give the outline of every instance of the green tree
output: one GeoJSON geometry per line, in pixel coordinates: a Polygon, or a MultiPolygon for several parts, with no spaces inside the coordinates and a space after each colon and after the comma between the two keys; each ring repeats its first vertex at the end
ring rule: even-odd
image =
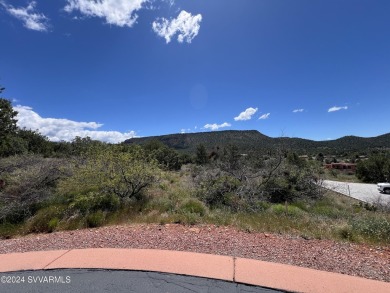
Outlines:
{"type": "Polygon", "coordinates": [[[75,169],[72,176],[62,181],[59,185],[59,194],[74,196],[83,195],[87,195],[93,193],[97,195],[117,195],[120,199],[131,198],[138,200],[142,199],[144,191],[158,180],[160,174],[160,170],[157,165],[157,162],[148,158],[141,147],[135,146],[128,150],[122,151],[120,146],[111,146],[104,149],[96,149],[91,152],[84,162],[76,161],[75,169]]]}
{"type": "Polygon", "coordinates": [[[73,155],[84,155],[88,153],[92,153],[90,152],[95,149],[100,149],[105,147],[105,143],[101,142],[102,141],[92,140],[89,136],[85,137],[81,137],[77,136],[72,140],[71,144],[72,152],[73,155]]]}
{"type": "MultiPolygon", "coordinates": [[[[10,101],[4,98],[0,98],[0,156],[4,156],[8,154],[9,150],[12,146],[11,141],[13,136],[16,135],[17,129],[18,129],[16,124],[17,122],[16,115],[17,117],[18,112],[14,110],[10,101]]],[[[5,88],[0,87],[0,92],[1,94],[5,88]]]]}
{"type": "Polygon", "coordinates": [[[380,153],[372,155],[369,159],[358,162],[356,172],[357,177],[363,181],[366,182],[376,183],[385,181],[390,179],[390,151],[385,153],[380,153]]]}
{"type": "Polygon", "coordinates": [[[54,144],[48,140],[48,138],[44,136],[37,131],[35,131],[23,128],[18,130],[17,137],[23,141],[27,148],[29,153],[40,154],[44,155],[45,156],[49,156],[53,153],[54,144]]]}
{"type": "Polygon", "coordinates": [[[221,159],[223,161],[227,163],[228,167],[228,169],[233,170],[237,170],[241,168],[242,163],[242,159],[243,157],[240,153],[238,147],[235,145],[228,145],[225,149],[224,147],[223,155],[221,159]]]}
{"type": "MultiPolygon", "coordinates": [[[[8,100],[3,98],[0,98],[0,138],[2,138],[15,133],[17,130],[17,119],[15,118],[18,113],[18,112],[14,110],[12,106],[11,101],[8,100]]],[[[0,92],[1,94],[4,89],[5,88],[0,88],[0,92]]]]}
{"type": "Polygon", "coordinates": [[[323,153],[319,153],[316,157],[316,161],[317,160],[321,162],[324,162],[324,159],[325,157],[323,153]]]}
{"type": "Polygon", "coordinates": [[[298,166],[299,167],[303,167],[305,165],[305,161],[299,157],[297,153],[289,151],[287,155],[287,162],[292,165],[298,166]]]}
{"type": "Polygon", "coordinates": [[[201,144],[197,146],[195,162],[199,165],[203,165],[208,163],[209,161],[209,160],[205,146],[202,144],[201,144]]]}
{"type": "Polygon", "coordinates": [[[160,141],[156,140],[152,140],[143,145],[144,149],[149,156],[153,159],[157,160],[160,167],[165,170],[178,170],[181,168],[182,162],[177,151],[173,149],[168,147],[160,141]]]}

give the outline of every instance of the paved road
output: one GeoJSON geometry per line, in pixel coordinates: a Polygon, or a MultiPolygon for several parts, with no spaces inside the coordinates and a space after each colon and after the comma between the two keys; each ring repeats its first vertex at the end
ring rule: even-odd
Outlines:
{"type": "Polygon", "coordinates": [[[282,291],[218,280],[162,273],[133,271],[102,270],[74,269],[64,269],[60,270],[32,271],[27,271],[8,273],[0,273],[0,292],[8,293],[35,292],[39,293],[50,292],[87,292],[96,293],[100,292],[137,293],[195,293],[193,292],[206,293],[282,293],[282,291]],[[3,283],[11,278],[14,282],[19,281],[19,283],[9,284],[3,283]],[[24,276],[24,282],[21,281],[24,276]]]}
{"type": "Polygon", "coordinates": [[[381,194],[378,190],[376,184],[352,183],[340,182],[336,181],[324,180],[324,187],[333,190],[337,192],[351,197],[371,204],[375,204],[390,205],[390,195],[385,194],[381,194]]]}

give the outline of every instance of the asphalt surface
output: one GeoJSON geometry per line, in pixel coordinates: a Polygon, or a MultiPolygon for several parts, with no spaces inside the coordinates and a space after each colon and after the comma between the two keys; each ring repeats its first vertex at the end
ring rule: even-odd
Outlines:
{"type": "Polygon", "coordinates": [[[324,180],[324,187],[333,190],[337,192],[351,197],[367,203],[373,204],[390,205],[390,195],[380,193],[377,188],[376,184],[352,183],[324,180]]]}
{"type": "Polygon", "coordinates": [[[276,290],[224,281],[211,279],[162,273],[134,271],[106,270],[72,269],[56,270],[21,271],[9,273],[0,273],[0,292],[4,293],[47,292],[91,292],[95,293],[100,292],[153,293],[192,293],[196,292],[213,293],[269,293],[286,292],[276,290]]]}

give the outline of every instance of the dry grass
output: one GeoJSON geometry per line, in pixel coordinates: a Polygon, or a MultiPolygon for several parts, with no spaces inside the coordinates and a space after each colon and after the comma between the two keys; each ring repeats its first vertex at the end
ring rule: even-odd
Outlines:
{"type": "MultiPolygon", "coordinates": [[[[90,226],[110,225],[128,223],[155,223],[159,224],[176,223],[189,225],[200,224],[213,224],[223,226],[230,225],[249,232],[256,231],[261,232],[278,233],[303,237],[309,239],[327,239],[365,243],[390,244],[390,216],[388,212],[370,210],[360,204],[356,200],[328,191],[322,199],[316,200],[299,201],[287,205],[283,204],[272,204],[263,202],[260,209],[256,212],[233,212],[226,207],[212,209],[207,207],[196,199],[187,174],[180,172],[169,172],[162,179],[159,184],[149,190],[145,202],[125,202],[118,210],[91,215],[67,214],[62,218],[57,214],[53,215],[59,220],[47,218],[48,222],[55,223],[55,228],[48,225],[50,229],[56,231],[86,228],[90,226]]],[[[31,221],[24,224],[14,225],[6,224],[0,225],[0,237],[4,238],[17,234],[27,234],[31,229],[31,221]]]]}

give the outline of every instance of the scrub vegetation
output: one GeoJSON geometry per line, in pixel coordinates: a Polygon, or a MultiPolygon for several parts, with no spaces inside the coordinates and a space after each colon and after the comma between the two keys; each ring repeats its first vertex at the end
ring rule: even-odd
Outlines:
{"type": "MultiPolygon", "coordinates": [[[[0,164],[0,239],[31,233],[76,229],[123,223],[181,223],[187,225],[210,223],[218,225],[231,225],[249,232],[257,231],[292,234],[307,238],[328,239],[356,242],[390,244],[390,215],[388,207],[371,206],[335,194],[322,188],[322,181],[325,176],[321,161],[316,160],[304,160],[295,152],[282,144],[269,149],[244,153],[237,145],[229,144],[222,147],[209,148],[202,144],[197,145],[195,151],[188,153],[181,153],[156,140],[151,140],[140,145],[132,144],[108,144],[79,137],[70,142],[51,142],[37,132],[16,128],[16,114],[9,101],[1,99],[0,164]]],[[[376,161],[378,156],[390,157],[387,150],[372,158],[376,161]]]]}

